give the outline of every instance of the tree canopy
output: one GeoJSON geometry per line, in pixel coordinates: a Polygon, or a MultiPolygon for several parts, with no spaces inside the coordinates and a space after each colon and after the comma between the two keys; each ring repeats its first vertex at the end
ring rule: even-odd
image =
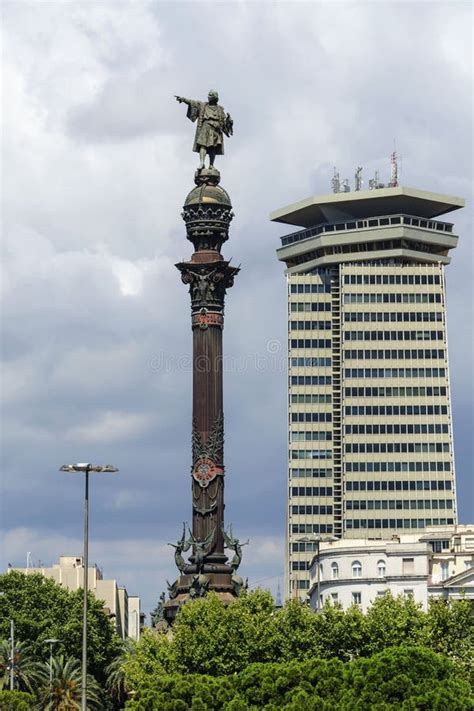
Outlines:
{"type": "Polygon", "coordinates": [[[188,711],[255,711],[260,708],[269,711],[331,711],[335,710],[365,711],[372,709],[382,711],[466,711],[473,709],[474,699],[469,684],[460,677],[456,665],[444,656],[422,647],[404,645],[386,649],[370,657],[344,663],[337,659],[324,660],[315,658],[302,661],[251,664],[237,674],[216,677],[192,674],[153,675],[146,685],[139,687],[124,708],[144,711],[188,711]]]}
{"type": "MultiPolygon", "coordinates": [[[[377,599],[365,614],[355,605],[345,611],[339,606],[326,603],[318,614],[297,600],[288,601],[282,609],[276,611],[271,594],[260,590],[244,594],[227,608],[215,593],[182,606],[170,633],[145,630],[139,643],[120,641],[100,602],[89,595],[90,708],[122,708],[170,711],[253,711],[260,708],[269,711],[328,711],[333,709],[391,711],[472,711],[474,704],[469,681],[473,681],[474,619],[469,601],[432,600],[426,613],[411,598],[386,596],[377,599]]],[[[78,704],[82,634],[82,591],[70,592],[41,575],[12,572],[0,578],[0,708],[75,708],[78,704]],[[15,624],[15,692],[7,691],[10,652],[8,641],[10,618],[15,624]],[[57,639],[52,668],[53,684],[49,686],[49,638],[57,639]]]]}
{"type": "Polygon", "coordinates": [[[451,604],[441,600],[432,601],[426,613],[410,598],[386,596],[377,599],[365,615],[356,605],[346,611],[327,603],[318,615],[297,600],[288,601],[283,609],[276,611],[270,593],[256,591],[244,595],[227,608],[214,593],[186,605],[180,610],[170,635],[147,631],[123,665],[127,689],[134,695],[125,708],[178,710],[223,709],[227,711],[245,711],[256,708],[275,709],[367,709],[369,697],[380,698],[376,709],[468,709],[473,700],[468,694],[474,635],[474,622],[469,601],[461,601],[451,604]],[[358,704],[359,697],[364,699],[365,706],[358,704]]]}
{"type": "MultiPolygon", "coordinates": [[[[0,576],[0,590],[3,594],[0,598],[0,639],[8,639],[10,632],[10,619],[14,622],[15,638],[20,643],[27,646],[30,658],[36,661],[47,661],[49,657],[49,648],[44,640],[57,639],[54,649],[55,656],[63,655],[67,658],[81,659],[82,638],[82,614],[83,594],[82,590],[70,591],[40,574],[34,573],[28,575],[15,571],[11,572],[0,576]]],[[[116,656],[120,647],[120,641],[109,618],[104,612],[102,603],[89,592],[88,597],[88,670],[100,684],[105,683],[107,666],[116,656]]]]}
{"type": "Polygon", "coordinates": [[[25,692],[17,691],[2,690],[0,693],[0,709],[4,709],[10,711],[31,711],[34,707],[35,701],[35,697],[31,694],[25,692]]]}

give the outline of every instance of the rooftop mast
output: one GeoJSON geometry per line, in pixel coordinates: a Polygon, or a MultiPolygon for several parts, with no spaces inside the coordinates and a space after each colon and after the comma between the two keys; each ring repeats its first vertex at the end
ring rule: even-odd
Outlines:
{"type": "Polygon", "coordinates": [[[391,177],[389,187],[395,187],[399,186],[399,169],[397,152],[393,151],[391,154],[391,177]]]}

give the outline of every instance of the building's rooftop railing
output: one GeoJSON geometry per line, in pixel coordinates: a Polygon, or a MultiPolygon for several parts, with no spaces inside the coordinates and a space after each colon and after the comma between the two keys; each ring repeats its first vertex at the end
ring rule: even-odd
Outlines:
{"type": "Polygon", "coordinates": [[[453,227],[453,223],[449,223],[426,219],[414,216],[400,214],[398,215],[393,215],[374,217],[363,219],[340,222],[334,222],[321,224],[315,227],[305,229],[283,236],[281,239],[282,246],[287,246],[310,238],[320,234],[338,232],[352,231],[362,229],[378,228],[386,226],[399,225],[406,225],[439,232],[452,233],[453,227]]]}

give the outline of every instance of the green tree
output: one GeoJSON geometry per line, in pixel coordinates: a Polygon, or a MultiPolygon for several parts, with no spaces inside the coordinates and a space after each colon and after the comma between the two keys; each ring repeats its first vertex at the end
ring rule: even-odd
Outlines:
{"type": "Polygon", "coordinates": [[[106,689],[110,697],[115,708],[122,709],[127,697],[128,688],[125,675],[125,664],[130,661],[135,652],[136,648],[135,643],[130,639],[125,639],[122,644],[120,652],[108,666],[106,670],[107,676],[106,689]]]}
{"type": "Polygon", "coordinates": [[[432,598],[429,603],[427,618],[427,633],[428,639],[427,644],[435,651],[440,652],[450,657],[460,665],[460,667],[474,686],[474,617],[472,613],[472,603],[467,600],[448,601],[448,600],[432,598]]]}
{"type": "MultiPolygon", "coordinates": [[[[26,575],[16,571],[0,576],[0,590],[4,593],[0,598],[0,638],[6,638],[9,633],[9,620],[13,618],[16,638],[28,647],[34,660],[43,661],[48,655],[48,648],[44,641],[49,638],[55,638],[59,641],[55,648],[56,652],[67,657],[81,658],[82,634],[82,614],[83,594],[82,590],[71,592],[39,574],[30,574],[26,575]]],[[[105,684],[106,676],[105,670],[120,649],[120,641],[110,620],[104,612],[102,603],[89,592],[88,597],[88,670],[101,684],[105,684]]]]}
{"type": "Polygon", "coordinates": [[[146,628],[141,635],[140,640],[135,646],[134,653],[127,657],[124,664],[125,685],[130,692],[142,688],[146,688],[149,679],[156,679],[173,672],[175,668],[174,655],[172,642],[164,634],[146,628]]]}
{"type": "MultiPolygon", "coordinates": [[[[37,693],[42,708],[46,711],[74,711],[81,708],[81,684],[82,680],[81,665],[79,661],[73,658],[65,659],[63,654],[53,658],[51,668],[49,662],[41,664],[41,681],[37,693]],[[51,672],[51,684],[50,681],[50,670],[51,672]]],[[[90,709],[103,709],[103,704],[97,683],[93,677],[88,674],[87,685],[87,704],[90,709]]]]}
{"type": "Polygon", "coordinates": [[[324,660],[316,659],[278,663],[253,663],[239,673],[221,677],[212,677],[208,675],[161,675],[149,677],[126,704],[125,708],[146,711],[247,711],[303,711],[402,711],[472,711],[474,700],[468,683],[459,677],[456,665],[450,660],[425,648],[406,646],[390,647],[379,654],[344,663],[337,659],[324,660]]]}
{"type": "Polygon", "coordinates": [[[0,692],[0,708],[4,711],[30,711],[35,708],[36,704],[35,697],[29,693],[17,691],[10,691],[4,690],[0,692]]]}
{"type": "Polygon", "coordinates": [[[345,672],[345,688],[340,698],[340,708],[355,711],[365,711],[369,709],[382,709],[386,711],[473,711],[474,701],[469,684],[459,676],[458,668],[451,660],[424,647],[406,646],[390,647],[369,658],[361,658],[347,665],[345,672]]]}
{"type": "MultiPolygon", "coordinates": [[[[13,679],[15,689],[21,691],[32,692],[36,687],[39,677],[38,664],[33,658],[30,650],[26,645],[17,643],[14,647],[13,662],[13,679]]],[[[8,689],[10,684],[11,654],[10,640],[0,640],[0,689],[8,689]]]]}
{"type": "Polygon", "coordinates": [[[277,613],[276,620],[276,629],[278,653],[271,661],[301,659],[313,656],[318,652],[318,641],[316,635],[316,616],[314,612],[307,604],[303,604],[298,600],[294,599],[287,602],[282,610],[277,613]]]}
{"type": "Polygon", "coordinates": [[[427,615],[423,611],[421,605],[415,602],[413,598],[400,595],[394,598],[389,592],[383,596],[375,599],[365,615],[365,634],[360,646],[360,653],[364,656],[370,656],[384,648],[406,644],[423,645],[428,641],[428,624],[427,615]]]}
{"type": "Polygon", "coordinates": [[[279,617],[274,607],[274,600],[267,591],[257,590],[251,593],[244,592],[238,600],[227,608],[226,613],[227,622],[234,631],[232,643],[238,642],[233,648],[235,660],[239,669],[253,662],[272,662],[281,655],[281,648],[278,630],[279,617]]]}
{"type": "Polygon", "coordinates": [[[227,608],[215,594],[185,605],[178,614],[171,637],[152,631],[145,635],[137,646],[133,658],[125,663],[124,668],[129,688],[136,689],[146,674],[198,673],[219,676],[240,672],[251,664],[320,658],[348,661],[361,656],[367,657],[386,648],[403,644],[428,646],[453,658],[469,670],[472,661],[474,628],[469,603],[463,601],[450,604],[433,602],[427,614],[410,598],[394,597],[389,594],[377,599],[365,615],[356,605],[345,611],[339,606],[326,603],[319,614],[297,600],[288,601],[282,610],[275,611],[271,595],[261,590],[244,595],[227,608]]]}
{"type": "Polygon", "coordinates": [[[220,709],[235,697],[235,683],[233,677],[213,677],[206,675],[191,675],[172,674],[148,677],[147,683],[139,688],[132,694],[132,698],[126,703],[125,708],[129,708],[150,711],[177,711],[181,709],[185,711],[211,711],[215,709],[220,709]]]}
{"type": "Polygon", "coordinates": [[[168,671],[222,675],[238,671],[254,661],[271,661],[279,652],[276,616],[273,599],[269,593],[262,591],[243,595],[230,606],[225,607],[217,595],[210,593],[207,597],[186,605],[180,610],[173,628],[171,664],[168,671]]]}
{"type": "Polygon", "coordinates": [[[324,658],[335,658],[345,661],[359,655],[366,636],[366,619],[358,606],[353,605],[345,612],[339,604],[334,605],[326,601],[319,614],[315,616],[314,625],[315,635],[317,642],[317,651],[315,655],[324,658]]]}

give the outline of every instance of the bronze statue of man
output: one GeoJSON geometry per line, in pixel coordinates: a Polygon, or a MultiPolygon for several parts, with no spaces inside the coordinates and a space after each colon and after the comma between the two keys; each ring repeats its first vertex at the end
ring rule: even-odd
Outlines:
{"type": "Polygon", "coordinates": [[[233,121],[229,114],[225,112],[223,107],[218,104],[218,92],[210,90],[208,96],[208,101],[204,102],[193,100],[178,96],[175,97],[178,102],[188,104],[187,117],[193,122],[197,122],[193,151],[199,153],[200,157],[199,171],[205,168],[205,156],[209,154],[209,165],[211,169],[214,165],[215,156],[224,154],[223,134],[228,137],[233,134],[233,121]]]}

